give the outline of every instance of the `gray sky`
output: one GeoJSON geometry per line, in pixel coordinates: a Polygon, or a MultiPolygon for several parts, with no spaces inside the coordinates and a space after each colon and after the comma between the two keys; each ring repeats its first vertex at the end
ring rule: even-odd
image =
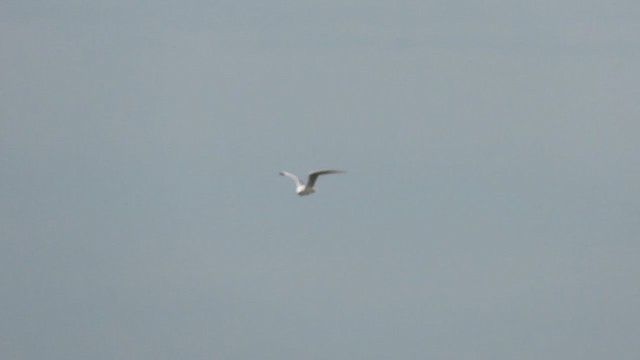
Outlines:
{"type": "Polygon", "coordinates": [[[640,355],[640,224],[640,169],[638,165],[640,122],[640,5],[632,1],[336,1],[4,1],[0,6],[0,294],[0,359],[637,359],[640,355]],[[299,174],[329,166],[349,170],[348,174],[321,177],[316,195],[298,198],[290,181],[277,175],[281,169],[299,174]]]}

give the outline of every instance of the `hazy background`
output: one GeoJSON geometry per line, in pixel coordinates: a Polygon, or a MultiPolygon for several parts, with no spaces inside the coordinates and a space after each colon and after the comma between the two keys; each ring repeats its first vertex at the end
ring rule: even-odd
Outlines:
{"type": "Polygon", "coordinates": [[[2,359],[639,359],[640,353],[640,5],[635,1],[375,1],[78,1],[4,1],[0,5],[0,353],[2,359]],[[321,168],[345,168],[349,173],[321,178],[316,195],[299,199],[290,180],[276,175],[282,169],[302,175],[321,168]]]}

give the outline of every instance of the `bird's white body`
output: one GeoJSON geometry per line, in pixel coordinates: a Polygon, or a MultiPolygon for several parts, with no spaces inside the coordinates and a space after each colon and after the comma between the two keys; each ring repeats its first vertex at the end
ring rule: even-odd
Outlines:
{"type": "Polygon", "coordinates": [[[315,188],[314,187],[317,180],[318,176],[328,174],[342,173],[345,171],[335,170],[323,170],[321,171],[317,171],[310,173],[306,184],[301,182],[297,176],[291,173],[285,171],[279,172],[280,175],[289,177],[295,182],[296,188],[296,195],[303,196],[311,194],[315,192],[315,188]]]}
{"type": "Polygon", "coordinates": [[[314,188],[310,188],[304,185],[301,185],[296,187],[296,193],[300,196],[308,195],[314,193],[315,191],[315,189],[314,188]]]}

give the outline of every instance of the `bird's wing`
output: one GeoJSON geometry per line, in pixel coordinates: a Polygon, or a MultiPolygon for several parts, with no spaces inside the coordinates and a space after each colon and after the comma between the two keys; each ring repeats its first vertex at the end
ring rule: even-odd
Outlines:
{"type": "Polygon", "coordinates": [[[283,176],[286,176],[290,178],[295,182],[296,186],[300,186],[301,185],[300,181],[297,176],[291,173],[285,171],[281,171],[279,174],[283,176]]]}
{"type": "Polygon", "coordinates": [[[318,176],[328,174],[343,173],[346,171],[338,170],[323,170],[319,171],[315,171],[309,174],[307,185],[307,187],[312,187],[314,186],[316,181],[317,181],[318,176]]]}

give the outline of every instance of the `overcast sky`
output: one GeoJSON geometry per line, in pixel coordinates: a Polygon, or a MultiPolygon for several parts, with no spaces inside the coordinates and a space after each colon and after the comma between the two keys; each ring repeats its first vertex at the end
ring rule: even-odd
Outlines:
{"type": "Polygon", "coordinates": [[[640,355],[640,5],[634,1],[447,1],[330,0],[326,1],[30,1],[4,0],[0,12],[0,359],[363,359],[638,359],[640,355]],[[277,175],[283,169],[302,175],[323,168],[346,169],[348,173],[320,178],[316,195],[298,198],[290,180],[277,175]]]}

